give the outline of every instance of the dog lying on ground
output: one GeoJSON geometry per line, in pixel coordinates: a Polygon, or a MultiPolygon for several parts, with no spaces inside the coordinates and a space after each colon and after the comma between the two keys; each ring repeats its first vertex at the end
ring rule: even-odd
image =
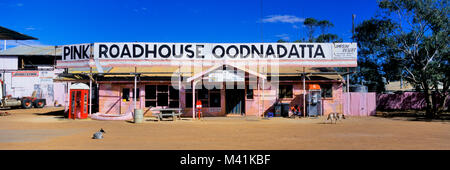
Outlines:
{"type": "Polygon", "coordinates": [[[336,124],[338,120],[346,119],[344,115],[345,114],[340,113],[332,112],[334,113],[330,113],[327,117],[327,120],[325,121],[331,120],[331,124],[332,124],[334,119],[335,123],[336,124]]]}
{"type": "Polygon", "coordinates": [[[99,131],[94,133],[92,139],[103,139],[103,133],[107,133],[101,128],[99,131]]]}

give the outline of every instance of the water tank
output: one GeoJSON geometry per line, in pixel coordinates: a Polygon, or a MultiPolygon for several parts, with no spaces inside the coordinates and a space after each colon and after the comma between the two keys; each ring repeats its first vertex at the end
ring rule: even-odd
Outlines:
{"type": "Polygon", "coordinates": [[[351,85],[350,87],[350,91],[353,92],[368,92],[368,87],[363,85],[351,85]]]}

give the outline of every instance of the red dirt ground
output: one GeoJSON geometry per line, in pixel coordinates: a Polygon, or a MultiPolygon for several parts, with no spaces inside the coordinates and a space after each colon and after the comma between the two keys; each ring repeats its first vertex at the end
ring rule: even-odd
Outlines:
{"type": "Polygon", "coordinates": [[[217,118],[206,118],[201,121],[193,121],[187,118],[175,122],[169,121],[156,122],[152,117],[146,117],[147,121],[141,124],[124,121],[68,120],[57,114],[62,108],[49,107],[42,109],[32,109],[0,110],[0,112],[8,111],[12,115],[6,116],[0,116],[0,149],[7,150],[61,149],[76,150],[82,149],[95,150],[112,149],[116,150],[131,149],[166,149],[170,150],[187,149],[217,150],[215,149],[269,150],[275,149],[284,150],[313,149],[327,150],[344,149],[411,149],[415,150],[430,149],[437,149],[450,150],[450,123],[446,121],[435,121],[431,122],[375,117],[351,117],[335,124],[324,124],[324,118],[314,119],[310,118],[292,119],[280,118],[262,119],[239,117],[217,118]],[[98,140],[91,139],[93,133],[101,128],[105,129],[104,139],[98,140]]]}

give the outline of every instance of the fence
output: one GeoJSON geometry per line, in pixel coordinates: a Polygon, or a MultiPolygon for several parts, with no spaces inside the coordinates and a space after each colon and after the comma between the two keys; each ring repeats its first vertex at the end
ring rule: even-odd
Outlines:
{"type": "MultiPolygon", "coordinates": [[[[426,107],[425,94],[420,92],[402,92],[404,93],[392,94],[378,94],[377,97],[377,109],[380,110],[424,110],[426,107]]],[[[448,107],[450,102],[450,98],[447,98],[446,107],[447,109],[448,107]]]]}
{"type": "Polygon", "coordinates": [[[343,101],[343,111],[345,115],[356,116],[372,116],[376,114],[376,93],[356,92],[351,92],[349,93],[343,93],[342,99],[343,101]],[[350,101],[350,103],[347,102],[350,101]],[[349,100],[347,99],[350,98],[349,100]]]}

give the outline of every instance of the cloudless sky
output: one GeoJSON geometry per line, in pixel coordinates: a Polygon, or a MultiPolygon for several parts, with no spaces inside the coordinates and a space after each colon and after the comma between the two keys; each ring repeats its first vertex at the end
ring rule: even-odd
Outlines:
{"type": "Polygon", "coordinates": [[[99,42],[189,42],[230,43],[275,42],[280,39],[292,41],[306,37],[306,30],[303,26],[302,19],[312,17],[321,20],[325,19],[330,21],[336,26],[328,32],[334,33],[343,38],[345,42],[350,42],[352,24],[351,15],[356,14],[357,24],[376,15],[377,7],[376,0],[262,0],[262,12],[261,8],[261,0],[125,0],[121,1],[105,0],[0,0],[0,26],[8,28],[38,38],[38,41],[24,41],[28,44],[57,45],[99,42]],[[283,16],[294,20],[269,20],[277,16],[283,16]]]}

